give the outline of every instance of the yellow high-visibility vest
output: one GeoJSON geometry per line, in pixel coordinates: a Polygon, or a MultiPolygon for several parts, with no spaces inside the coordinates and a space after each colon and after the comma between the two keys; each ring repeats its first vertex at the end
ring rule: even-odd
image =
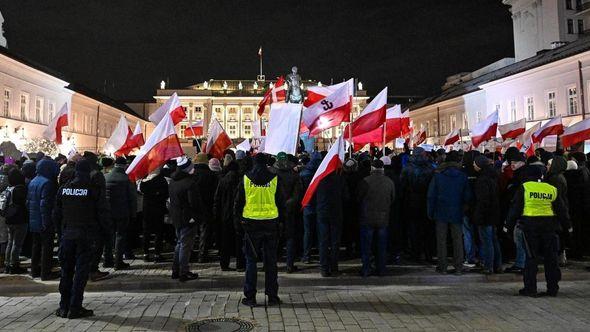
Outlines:
{"type": "Polygon", "coordinates": [[[275,202],[275,196],[277,189],[277,177],[275,176],[269,183],[262,185],[256,185],[246,176],[244,176],[245,204],[242,215],[244,218],[256,220],[269,220],[278,218],[278,208],[275,202]]]}
{"type": "Polygon", "coordinates": [[[553,186],[547,183],[530,181],[523,184],[524,188],[524,203],[523,216],[530,217],[549,217],[555,215],[553,209],[552,204],[557,197],[557,189],[553,186]]]}

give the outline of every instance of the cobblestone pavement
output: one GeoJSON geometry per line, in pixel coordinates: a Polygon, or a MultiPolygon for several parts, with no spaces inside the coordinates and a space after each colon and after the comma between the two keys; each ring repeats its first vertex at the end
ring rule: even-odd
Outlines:
{"type": "Polygon", "coordinates": [[[238,304],[242,296],[238,290],[216,291],[199,290],[179,292],[106,292],[88,293],[84,304],[95,311],[95,317],[77,320],[68,320],[54,317],[59,295],[55,293],[34,296],[16,297],[0,297],[0,331],[28,331],[32,330],[67,331],[183,331],[188,322],[209,317],[237,317],[254,323],[257,330],[295,331],[306,330],[326,331],[331,330],[354,331],[455,331],[487,330],[494,331],[590,331],[590,283],[586,281],[563,282],[558,298],[523,298],[514,295],[520,287],[520,283],[475,283],[440,285],[415,285],[353,286],[347,285],[347,279],[340,279],[341,286],[284,287],[279,291],[284,303],[279,307],[264,307],[264,296],[259,294],[258,301],[261,306],[252,309],[238,304]]]}

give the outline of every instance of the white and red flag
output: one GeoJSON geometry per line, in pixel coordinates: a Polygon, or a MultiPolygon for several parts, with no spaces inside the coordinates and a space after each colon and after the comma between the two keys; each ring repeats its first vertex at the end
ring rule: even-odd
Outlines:
{"type": "Polygon", "coordinates": [[[585,119],[570,126],[566,128],[561,136],[561,142],[564,148],[566,148],[573,145],[584,141],[590,139],[590,119],[585,119]]]}
{"type": "Polygon", "coordinates": [[[471,133],[471,138],[473,146],[476,148],[483,142],[497,136],[496,135],[498,124],[498,111],[495,111],[482,121],[476,124],[473,129],[471,133]]]}
{"type": "Polygon", "coordinates": [[[386,119],[387,107],[387,87],[385,87],[364,109],[358,117],[350,124],[345,127],[344,132],[344,138],[348,140],[352,130],[352,137],[368,133],[374,130],[381,128],[386,119]]]}
{"type": "Polygon", "coordinates": [[[116,156],[120,156],[128,154],[132,149],[130,140],[133,134],[124,115],[121,115],[120,119],[111,136],[106,143],[104,147],[105,151],[109,154],[113,154],[116,156]]]}
{"type": "Polygon", "coordinates": [[[426,137],[426,132],[422,127],[419,132],[414,136],[414,140],[413,145],[416,146],[420,145],[421,144],[426,141],[427,135],[426,137]]]}
{"type": "Polygon", "coordinates": [[[318,102],[312,105],[303,112],[303,122],[310,131],[310,136],[315,136],[327,129],[339,125],[345,121],[349,121],[352,107],[353,83],[352,79],[333,93],[324,98],[318,102]]]}
{"type": "Polygon", "coordinates": [[[135,128],[131,137],[131,141],[133,142],[134,147],[140,148],[141,146],[145,144],[145,141],[142,129],[140,124],[141,123],[137,122],[135,128]]]}
{"type": "Polygon", "coordinates": [[[131,181],[135,181],[144,177],[164,164],[167,160],[178,157],[183,155],[184,153],[180,144],[171,115],[165,114],[164,118],[160,121],[144,145],[142,146],[137,155],[126,171],[131,181]]]}
{"type": "Polygon", "coordinates": [[[511,139],[515,139],[526,131],[526,118],[519,119],[521,120],[498,126],[498,129],[503,139],[504,140],[511,139]]]}
{"type": "Polygon", "coordinates": [[[205,153],[209,154],[216,158],[220,159],[223,158],[224,151],[232,145],[232,141],[228,134],[225,131],[217,119],[213,118],[211,122],[209,127],[209,131],[205,149],[205,153]]]}
{"type": "Polygon", "coordinates": [[[69,125],[68,124],[69,110],[66,102],[59,111],[50,122],[47,127],[44,131],[42,136],[48,140],[55,141],[58,145],[62,144],[62,128],[69,125]]]}
{"type": "Polygon", "coordinates": [[[540,122],[527,130],[522,136],[522,144],[520,148],[520,152],[524,153],[529,157],[534,155],[535,149],[535,143],[533,139],[533,136],[536,131],[540,129],[541,125],[540,122]]]}
{"type": "Polygon", "coordinates": [[[344,161],[346,151],[344,138],[340,136],[335,143],[329,150],[314,175],[306,191],[302,201],[302,207],[307,206],[314,195],[320,182],[327,176],[341,167],[344,161]]]}
{"type": "Polygon", "coordinates": [[[460,140],[460,129],[454,129],[446,136],[443,145],[444,146],[452,145],[460,140]]]}
{"type": "Polygon", "coordinates": [[[187,137],[193,137],[202,136],[203,134],[203,120],[199,120],[191,124],[186,128],[184,130],[184,136],[187,137]]]}
{"type": "Polygon", "coordinates": [[[385,144],[399,137],[406,135],[410,132],[410,120],[408,116],[408,112],[401,112],[401,105],[396,105],[386,110],[386,119],[385,124],[365,134],[353,136],[353,141],[356,147],[365,145],[370,143],[375,144],[382,144],[385,139],[385,144]],[[385,136],[384,138],[383,130],[385,130],[385,136]]]}
{"type": "Polygon", "coordinates": [[[562,119],[561,115],[553,118],[546,123],[540,128],[535,132],[533,133],[532,138],[535,143],[540,143],[546,136],[555,135],[561,135],[564,131],[564,127],[562,123],[562,119]]]}
{"type": "Polygon", "coordinates": [[[149,116],[149,120],[156,125],[163,119],[166,114],[170,114],[174,125],[178,124],[181,121],[186,117],[186,113],[180,102],[177,94],[175,91],[170,98],[151,115],[149,116]]]}
{"type": "Polygon", "coordinates": [[[309,86],[307,89],[307,93],[306,98],[303,104],[304,107],[308,107],[323,99],[337,90],[349,82],[340,83],[328,86],[309,86]]]}
{"type": "Polygon", "coordinates": [[[259,116],[263,114],[266,106],[276,102],[284,102],[286,99],[286,93],[284,77],[280,76],[275,84],[266,91],[263,97],[258,106],[258,110],[257,112],[259,116]]]}

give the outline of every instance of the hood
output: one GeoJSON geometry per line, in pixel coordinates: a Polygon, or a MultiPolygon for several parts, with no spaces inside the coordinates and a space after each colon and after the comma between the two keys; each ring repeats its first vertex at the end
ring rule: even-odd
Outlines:
{"type": "Polygon", "coordinates": [[[171,174],[171,179],[175,181],[178,181],[190,176],[192,176],[191,175],[178,169],[171,174]]]}
{"type": "Polygon", "coordinates": [[[457,162],[443,162],[437,167],[436,171],[439,172],[443,172],[449,169],[456,169],[460,171],[462,168],[462,167],[461,163],[457,162]]]}
{"type": "Polygon", "coordinates": [[[321,155],[319,154],[314,154],[312,159],[306,164],[305,169],[305,170],[310,171],[313,173],[315,173],[315,172],[321,163],[322,162],[321,155]]]}
{"type": "Polygon", "coordinates": [[[566,159],[562,156],[555,156],[552,161],[551,166],[548,173],[550,175],[554,175],[563,173],[567,168],[567,163],[566,159]]]}
{"type": "Polygon", "coordinates": [[[7,179],[8,177],[8,183],[10,186],[23,185],[25,184],[25,180],[24,176],[21,171],[15,168],[9,171],[8,174],[7,179]]]}
{"type": "Polygon", "coordinates": [[[425,155],[421,154],[417,154],[419,155],[414,155],[410,156],[410,162],[416,165],[422,166],[427,164],[429,163],[428,159],[425,155]]]}
{"type": "Polygon", "coordinates": [[[42,159],[41,161],[37,162],[36,169],[36,174],[44,177],[50,179],[52,179],[58,175],[59,169],[57,163],[52,160],[46,159],[42,159]]]}

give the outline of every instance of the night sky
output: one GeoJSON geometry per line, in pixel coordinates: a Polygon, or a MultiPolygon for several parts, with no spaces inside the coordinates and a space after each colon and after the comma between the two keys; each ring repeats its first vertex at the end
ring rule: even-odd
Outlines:
{"type": "Polygon", "coordinates": [[[264,72],[268,78],[287,73],[293,65],[297,65],[304,79],[339,82],[352,76],[359,78],[372,95],[385,85],[389,86],[390,95],[430,95],[438,92],[447,75],[474,70],[505,57],[513,56],[512,25],[508,8],[498,0],[298,0],[171,0],[167,1],[145,0],[58,0],[44,1],[22,0],[1,0],[0,4],[9,49],[64,74],[72,81],[103,92],[104,82],[108,81],[106,93],[113,98],[124,100],[149,100],[162,79],[169,79],[171,87],[182,87],[209,79],[255,79],[258,72],[258,46],[263,45],[265,63],[264,72]]]}

